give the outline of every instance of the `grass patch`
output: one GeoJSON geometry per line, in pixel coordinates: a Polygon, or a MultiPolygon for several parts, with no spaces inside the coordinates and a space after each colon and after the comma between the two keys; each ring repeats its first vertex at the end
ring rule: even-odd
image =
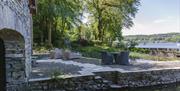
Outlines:
{"type": "Polygon", "coordinates": [[[139,53],[135,52],[131,52],[130,54],[130,58],[133,59],[144,59],[149,60],[162,61],[171,61],[180,60],[180,58],[172,57],[164,57],[154,56],[147,54],[139,53]]]}
{"type": "MultiPolygon", "coordinates": [[[[113,52],[119,52],[123,50],[119,48],[110,47],[106,46],[88,46],[84,47],[76,46],[77,47],[73,47],[71,50],[76,52],[80,52],[84,57],[95,58],[101,59],[101,53],[102,51],[113,52]]],[[[180,60],[180,58],[172,57],[164,57],[154,56],[144,53],[134,52],[130,52],[130,58],[133,59],[143,59],[148,60],[163,61],[169,61],[180,60]]],[[[45,53],[49,51],[48,48],[44,47],[36,47],[35,52],[41,53],[45,53]]]]}
{"type": "Polygon", "coordinates": [[[73,51],[77,51],[81,53],[84,57],[100,58],[101,58],[101,52],[103,51],[112,52],[116,52],[121,50],[122,49],[115,48],[104,46],[89,46],[87,47],[79,47],[73,48],[73,51]]]}
{"type": "MultiPolygon", "coordinates": [[[[120,49],[111,47],[110,49],[110,47],[102,46],[91,46],[87,47],[78,47],[73,50],[76,51],[81,52],[84,57],[98,58],[99,60],[101,57],[101,53],[102,51],[113,52],[119,52],[123,50],[120,49]]],[[[143,59],[148,60],[163,61],[169,61],[180,60],[180,58],[172,57],[165,57],[153,56],[148,54],[135,52],[130,52],[130,58],[133,59],[143,59]]]]}

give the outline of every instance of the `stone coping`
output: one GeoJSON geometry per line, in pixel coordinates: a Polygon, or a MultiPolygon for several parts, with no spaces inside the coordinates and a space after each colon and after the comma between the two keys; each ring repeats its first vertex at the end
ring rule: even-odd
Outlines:
{"type": "Polygon", "coordinates": [[[126,73],[130,73],[135,72],[133,73],[138,72],[146,72],[155,71],[159,71],[172,70],[180,70],[180,67],[175,67],[171,68],[161,68],[153,69],[143,70],[131,71],[119,71],[117,72],[126,73]]]}

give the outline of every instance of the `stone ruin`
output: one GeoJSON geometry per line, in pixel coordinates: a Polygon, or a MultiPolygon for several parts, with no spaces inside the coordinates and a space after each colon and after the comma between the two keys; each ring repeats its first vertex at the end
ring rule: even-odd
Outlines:
{"type": "Polygon", "coordinates": [[[32,35],[32,14],[35,10],[34,5],[35,5],[34,0],[0,0],[0,85],[1,91],[12,91],[16,90],[14,88],[23,83],[25,83],[28,81],[31,69],[31,59],[32,35]]]}

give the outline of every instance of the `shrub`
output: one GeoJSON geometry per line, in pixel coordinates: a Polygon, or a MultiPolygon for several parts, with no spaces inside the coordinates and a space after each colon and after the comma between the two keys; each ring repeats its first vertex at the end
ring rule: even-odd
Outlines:
{"type": "Polygon", "coordinates": [[[93,41],[89,41],[85,39],[80,39],[78,40],[70,42],[72,43],[72,47],[76,47],[81,46],[85,47],[88,46],[94,46],[94,42],[93,41]]]}

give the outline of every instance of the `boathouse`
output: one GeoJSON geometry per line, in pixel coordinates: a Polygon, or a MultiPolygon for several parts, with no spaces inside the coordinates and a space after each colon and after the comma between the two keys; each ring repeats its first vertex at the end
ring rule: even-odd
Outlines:
{"type": "Polygon", "coordinates": [[[136,48],[139,48],[146,49],[150,50],[150,54],[155,55],[161,56],[172,57],[177,57],[175,56],[179,57],[180,55],[180,43],[142,43],[136,46],[136,48]]]}

